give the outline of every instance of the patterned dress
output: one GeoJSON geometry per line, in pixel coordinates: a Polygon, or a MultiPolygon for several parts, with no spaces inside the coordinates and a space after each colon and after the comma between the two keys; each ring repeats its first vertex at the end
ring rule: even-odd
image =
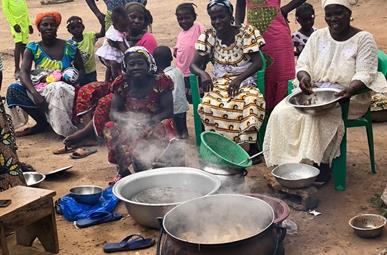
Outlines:
{"type": "Polygon", "coordinates": [[[257,139],[257,131],[260,127],[264,118],[265,106],[263,96],[256,87],[256,80],[255,76],[251,76],[242,82],[239,93],[233,98],[228,96],[228,89],[231,81],[246,70],[251,64],[251,60],[248,54],[254,52],[258,52],[264,41],[260,35],[259,31],[252,26],[242,26],[239,33],[235,37],[235,42],[229,46],[223,45],[220,40],[216,38],[216,33],[214,29],[210,29],[200,36],[195,46],[199,53],[209,55],[214,67],[213,76],[214,89],[210,92],[206,93],[198,109],[201,118],[207,130],[215,131],[237,142],[244,142],[255,143],[257,139]]]}

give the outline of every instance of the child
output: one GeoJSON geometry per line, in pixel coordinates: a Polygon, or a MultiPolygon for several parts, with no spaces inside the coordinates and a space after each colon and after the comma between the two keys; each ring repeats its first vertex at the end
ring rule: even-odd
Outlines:
{"type": "Polygon", "coordinates": [[[311,35],[311,34],[317,29],[313,28],[315,16],[315,13],[312,5],[308,3],[304,3],[296,9],[296,21],[300,24],[301,28],[297,31],[292,34],[292,39],[295,49],[295,56],[299,56],[304,48],[307,41],[311,35]]]}
{"type": "Polygon", "coordinates": [[[184,139],[188,138],[188,133],[186,121],[186,113],[189,109],[188,102],[185,95],[185,86],[184,77],[182,73],[178,68],[171,66],[172,60],[173,60],[172,53],[169,47],[165,46],[160,46],[155,49],[153,55],[159,70],[163,70],[165,74],[171,78],[174,84],[174,89],[172,93],[173,94],[174,112],[173,118],[175,123],[175,127],[179,136],[179,138],[184,139]]]}
{"type": "Polygon", "coordinates": [[[107,66],[107,74],[105,78],[106,81],[114,80],[121,72],[121,64],[123,60],[123,53],[129,46],[125,38],[128,30],[129,20],[128,16],[124,8],[119,7],[112,10],[112,24],[106,32],[104,44],[96,51],[96,55],[100,57],[102,63],[107,66]],[[116,47],[113,47],[113,43],[116,47]]]}
{"type": "Polygon", "coordinates": [[[104,36],[105,32],[104,26],[101,25],[101,29],[99,33],[89,32],[84,32],[85,27],[81,18],[77,16],[71,16],[67,21],[67,26],[68,32],[73,36],[69,41],[73,42],[78,48],[81,54],[85,69],[85,73],[84,78],[80,81],[80,85],[84,85],[92,82],[97,81],[96,65],[95,58],[95,44],[99,38],[101,38],[104,36]]]}
{"type": "Polygon", "coordinates": [[[197,15],[194,8],[195,4],[191,3],[183,3],[178,5],[176,9],[176,15],[179,25],[183,30],[178,34],[176,45],[174,49],[174,56],[176,59],[176,67],[179,68],[184,75],[185,85],[187,93],[187,98],[191,103],[191,95],[189,81],[190,69],[190,65],[193,59],[195,52],[195,44],[199,37],[205,30],[204,26],[200,24],[195,22],[197,15]]]}
{"type": "Polygon", "coordinates": [[[15,43],[14,57],[15,63],[15,79],[19,79],[20,67],[20,59],[23,55],[26,45],[28,42],[29,34],[33,34],[33,28],[29,17],[28,8],[27,4],[25,0],[2,0],[3,13],[9,23],[11,32],[15,43]]]}

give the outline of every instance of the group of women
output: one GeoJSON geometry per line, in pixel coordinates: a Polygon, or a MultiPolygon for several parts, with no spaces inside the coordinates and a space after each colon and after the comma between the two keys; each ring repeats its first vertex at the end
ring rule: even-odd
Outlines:
{"type": "MultiPolygon", "coordinates": [[[[267,166],[308,160],[316,164],[331,164],[332,160],[339,155],[339,147],[343,134],[344,128],[339,107],[319,116],[302,115],[285,103],[288,80],[293,79],[296,74],[300,89],[309,94],[313,86],[326,87],[340,87],[343,98],[351,98],[350,116],[357,117],[365,113],[370,104],[370,93],[355,95],[364,88],[384,93],[387,81],[377,74],[377,48],[372,35],[350,25],[353,0],[322,0],[328,26],[313,33],[298,60],[295,68],[290,32],[287,22],[287,14],[306,0],[293,0],[286,6],[280,7],[280,0],[237,0],[236,20],[234,16],[234,9],[229,0],[211,0],[207,7],[212,27],[202,34],[196,44],[196,54],[191,65],[191,71],[199,76],[206,93],[198,110],[206,129],[216,131],[236,141],[250,144],[250,153],[257,150],[257,133],[265,116],[270,114],[263,149],[267,166]],[[265,95],[257,89],[255,75],[262,64],[258,51],[265,53],[268,65],[265,76],[265,95]],[[209,61],[213,64],[213,76],[209,75],[204,68],[209,61]],[[245,17],[247,7],[247,25],[241,24],[245,17]]],[[[69,148],[88,136],[105,136],[109,150],[109,161],[118,165],[119,175],[125,175],[130,164],[140,170],[146,169],[159,152],[148,147],[162,148],[175,134],[170,119],[173,113],[172,81],[158,70],[151,54],[154,49],[146,49],[146,45],[139,44],[138,34],[145,34],[146,28],[140,26],[139,21],[146,19],[145,10],[138,5],[127,12],[137,12],[133,21],[141,31],[136,31],[136,38],[131,45],[144,46],[131,48],[124,54],[125,75],[119,77],[112,83],[94,83],[84,86],[77,93],[72,85],[60,82],[41,92],[35,91],[30,78],[32,64],[50,69],[63,69],[71,65],[75,66],[82,76],[83,65],[80,60],[78,51],[55,35],[61,19],[57,14],[49,13],[38,16],[35,22],[43,39],[26,50],[21,73],[21,84],[13,84],[8,88],[7,101],[9,106],[20,106],[39,123],[30,132],[45,129],[48,123],[56,133],[65,137],[65,143],[69,148]],[[80,131],[72,122],[74,96],[76,117],[82,117],[84,126],[80,131]]],[[[330,173],[322,173],[322,180],[326,182],[330,173]]]]}

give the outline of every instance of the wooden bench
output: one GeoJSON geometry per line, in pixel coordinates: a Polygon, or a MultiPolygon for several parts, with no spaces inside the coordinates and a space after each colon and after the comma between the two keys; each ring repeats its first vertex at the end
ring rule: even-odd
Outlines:
{"type": "Polygon", "coordinates": [[[38,238],[47,252],[58,253],[59,249],[58,239],[53,202],[53,197],[56,193],[55,191],[21,186],[17,186],[0,193],[0,199],[11,199],[12,201],[8,207],[0,208],[0,243],[3,255],[8,255],[9,253],[7,246],[6,234],[15,231],[17,243],[24,246],[31,246],[34,240],[38,238]]]}

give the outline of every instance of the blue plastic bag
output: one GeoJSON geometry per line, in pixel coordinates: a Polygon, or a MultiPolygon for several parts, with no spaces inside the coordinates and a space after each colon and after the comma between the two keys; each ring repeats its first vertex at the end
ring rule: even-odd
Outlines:
{"type": "Polygon", "coordinates": [[[71,221],[75,221],[81,219],[88,218],[92,213],[97,212],[103,211],[112,212],[114,211],[119,201],[117,197],[112,193],[112,187],[107,187],[103,192],[99,202],[95,205],[91,205],[83,204],[78,202],[69,194],[62,197],[59,201],[59,205],[61,214],[63,215],[66,220],[71,221]]]}

